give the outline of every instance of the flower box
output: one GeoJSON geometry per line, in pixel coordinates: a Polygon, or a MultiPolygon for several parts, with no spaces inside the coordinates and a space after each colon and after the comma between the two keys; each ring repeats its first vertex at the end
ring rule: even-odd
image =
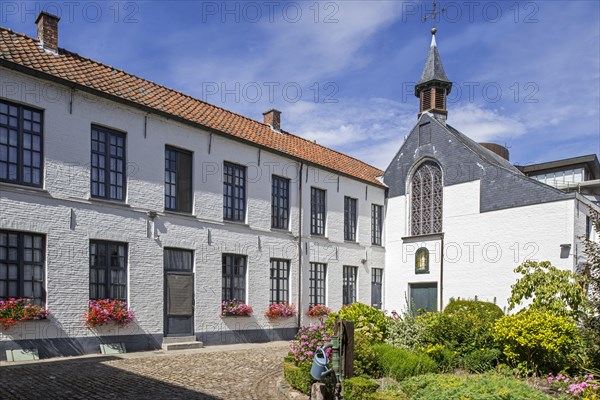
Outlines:
{"type": "Polygon", "coordinates": [[[286,303],[274,303],[270,304],[267,310],[264,314],[265,317],[272,320],[276,319],[293,317],[296,313],[296,309],[294,305],[286,303]]]}
{"type": "Polygon", "coordinates": [[[221,316],[224,317],[232,316],[235,317],[246,316],[250,316],[253,311],[252,307],[246,304],[242,301],[239,301],[234,299],[234,300],[223,301],[221,304],[221,316]]]}
{"type": "Polygon", "coordinates": [[[315,317],[319,318],[326,317],[331,313],[331,309],[330,308],[325,306],[326,305],[316,305],[312,307],[306,312],[307,316],[311,317],[315,317]]]}
{"type": "Polygon", "coordinates": [[[125,326],[135,319],[134,311],[128,310],[127,303],[123,301],[110,299],[103,299],[101,300],[89,300],[88,309],[84,316],[84,324],[90,329],[111,323],[121,326],[125,326]]]}
{"type": "Polygon", "coordinates": [[[0,325],[3,330],[6,330],[14,326],[23,321],[39,320],[46,319],[49,314],[45,307],[32,303],[31,299],[23,298],[18,299],[10,298],[5,301],[0,301],[0,325]]]}

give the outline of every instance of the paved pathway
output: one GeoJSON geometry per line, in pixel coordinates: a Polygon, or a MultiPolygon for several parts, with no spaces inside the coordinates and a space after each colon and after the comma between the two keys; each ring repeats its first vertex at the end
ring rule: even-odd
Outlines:
{"type": "Polygon", "coordinates": [[[22,399],[178,399],[220,399],[233,400],[250,399],[263,400],[268,399],[281,400],[281,395],[275,386],[282,373],[282,358],[287,352],[287,343],[278,342],[262,345],[227,346],[209,347],[205,349],[170,353],[156,352],[127,354],[123,357],[88,357],[54,360],[47,362],[0,366],[0,400],[22,399]]]}

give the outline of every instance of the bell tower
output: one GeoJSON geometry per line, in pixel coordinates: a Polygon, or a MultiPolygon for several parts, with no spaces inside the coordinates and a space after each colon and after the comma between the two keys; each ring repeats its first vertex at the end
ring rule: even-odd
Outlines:
{"type": "Polygon", "coordinates": [[[448,114],[447,109],[446,99],[452,88],[452,83],[448,80],[443,67],[440,55],[437,48],[436,37],[437,29],[433,27],[431,31],[432,35],[431,45],[419,83],[415,87],[415,96],[420,99],[420,106],[418,116],[419,117],[425,112],[430,112],[441,122],[445,123],[448,114]]]}

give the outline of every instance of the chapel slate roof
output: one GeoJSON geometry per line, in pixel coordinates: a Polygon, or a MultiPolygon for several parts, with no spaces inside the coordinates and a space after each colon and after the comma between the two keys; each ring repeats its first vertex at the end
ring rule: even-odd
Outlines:
{"type": "Polygon", "coordinates": [[[450,125],[446,124],[445,128],[452,134],[462,143],[479,157],[494,166],[500,167],[518,175],[524,175],[521,171],[513,165],[507,160],[490,150],[484,147],[450,125]]]}
{"type": "Polygon", "coordinates": [[[47,79],[56,80],[63,84],[72,86],[130,104],[171,116],[200,127],[289,156],[381,187],[386,186],[377,178],[383,175],[383,171],[359,160],[284,131],[276,133],[270,126],[197,99],[182,93],[60,48],[57,55],[42,49],[38,40],[0,26],[0,66],[15,69],[47,79]]]}

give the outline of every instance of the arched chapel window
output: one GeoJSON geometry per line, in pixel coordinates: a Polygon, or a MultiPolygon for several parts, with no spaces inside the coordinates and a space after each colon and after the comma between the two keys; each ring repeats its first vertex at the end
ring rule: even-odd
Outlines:
{"type": "Polygon", "coordinates": [[[442,198],[443,190],[442,175],[440,167],[435,162],[427,161],[420,166],[413,175],[411,182],[411,235],[421,235],[434,233],[438,233],[442,231],[442,198]]]}

